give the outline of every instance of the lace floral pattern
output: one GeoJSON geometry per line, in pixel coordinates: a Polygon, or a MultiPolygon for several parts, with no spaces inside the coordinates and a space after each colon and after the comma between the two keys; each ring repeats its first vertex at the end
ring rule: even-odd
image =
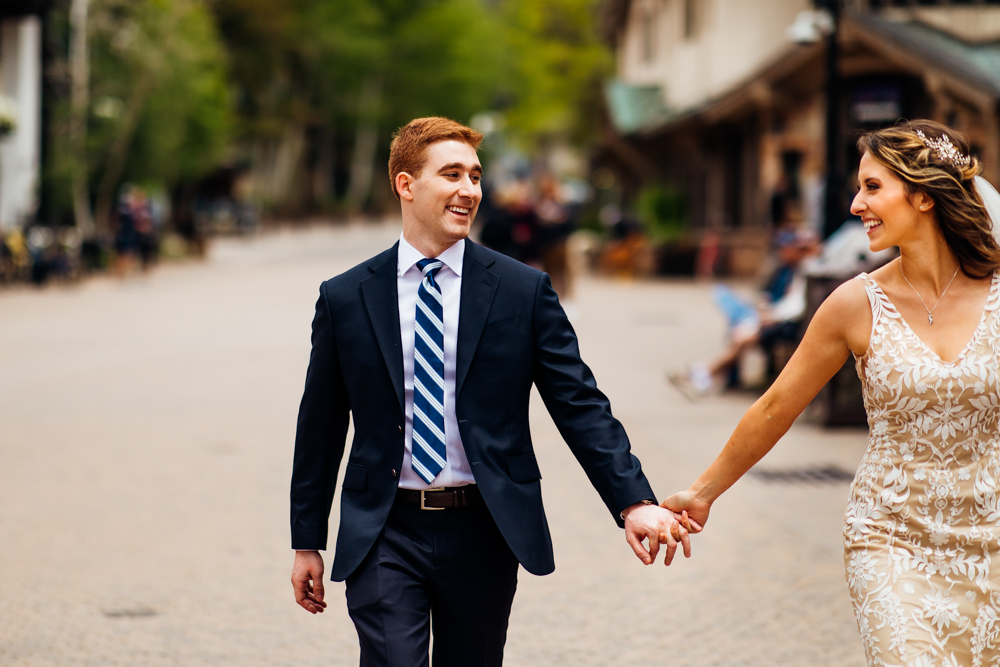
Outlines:
{"type": "Polygon", "coordinates": [[[1000,564],[992,565],[992,557],[1000,554],[1000,433],[997,426],[1000,410],[1000,274],[995,273],[980,324],[960,356],[952,362],[943,361],[916,336],[872,278],[861,273],[873,312],[872,336],[866,356],[856,359],[870,428],[869,447],[855,477],[846,512],[844,534],[847,583],[870,667],[926,667],[951,666],[1000,667],[1000,564]]]}

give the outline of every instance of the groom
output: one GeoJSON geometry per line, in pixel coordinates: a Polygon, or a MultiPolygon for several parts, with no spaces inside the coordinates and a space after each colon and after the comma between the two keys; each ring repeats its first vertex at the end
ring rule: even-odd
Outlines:
{"type": "Polygon", "coordinates": [[[392,187],[402,206],[403,230],[397,245],[321,285],[312,328],[312,350],[298,420],[291,488],[292,546],[296,551],[292,580],[298,604],[313,614],[325,609],[321,550],[326,548],[328,520],[351,416],[355,432],[342,484],[340,525],[331,575],[334,581],[346,580],[347,607],[360,637],[362,666],[426,666],[432,620],[434,667],[500,665],[519,564],[537,576],[554,571],[552,545],[542,505],[539,471],[528,426],[529,391],[536,386],[554,422],[641,560],[652,563],[662,538],[666,543],[668,564],[680,539],[689,554],[687,534],[668,511],[659,508],[625,433],[580,355],[576,338],[547,275],[466,240],[481,199],[482,169],[476,153],[483,135],[445,118],[420,118],[401,128],[392,141],[389,166],[392,187]]]}

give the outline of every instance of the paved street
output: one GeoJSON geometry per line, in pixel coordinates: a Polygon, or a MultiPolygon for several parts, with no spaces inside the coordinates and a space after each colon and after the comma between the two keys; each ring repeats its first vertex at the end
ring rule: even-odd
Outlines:
{"type": "MultiPolygon", "coordinates": [[[[357,665],[358,641],[343,605],[343,584],[328,585],[329,612],[313,618],[294,604],[290,583],[287,493],[296,413],[309,353],[309,328],[319,283],[389,246],[399,233],[394,225],[357,225],[218,240],[206,262],[171,264],[123,283],[106,276],[75,286],[0,291],[0,666],[42,666],[357,665]]],[[[521,571],[509,634],[506,664],[516,667],[633,665],[855,666],[865,664],[844,582],[840,529],[849,484],[769,484],[747,477],[716,504],[707,532],[696,539],[693,559],[644,567],[635,557],[537,400],[533,400],[533,433],[557,561],[556,573],[539,579],[521,571]]],[[[664,370],[716,352],[723,342],[723,321],[711,305],[708,286],[689,282],[625,282],[588,278],[580,284],[574,317],[583,353],[626,428],[655,491],[662,496],[686,486],[713,458],[753,398],[748,394],[724,394],[693,406],[664,381],[664,370]]],[[[798,422],[760,467],[785,470],[829,463],[853,471],[865,448],[864,432],[824,430],[798,422]]]]}

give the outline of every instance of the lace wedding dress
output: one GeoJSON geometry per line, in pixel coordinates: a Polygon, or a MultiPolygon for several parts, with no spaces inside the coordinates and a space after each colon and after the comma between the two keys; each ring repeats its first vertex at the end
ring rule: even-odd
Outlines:
{"type": "Polygon", "coordinates": [[[847,582],[870,667],[1000,666],[1000,426],[1000,274],[995,274],[978,328],[956,361],[943,361],[916,336],[871,276],[861,274],[873,312],[872,335],[867,353],[856,361],[870,428],[870,442],[851,489],[844,532],[847,582]]]}

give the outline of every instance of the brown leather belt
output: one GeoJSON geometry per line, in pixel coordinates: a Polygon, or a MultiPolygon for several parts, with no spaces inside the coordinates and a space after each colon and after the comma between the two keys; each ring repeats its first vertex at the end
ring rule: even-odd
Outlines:
{"type": "Polygon", "coordinates": [[[396,499],[407,504],[416,505],[425,510],[438,510],[461,507],[483,503],[483,498],[476,484],[457,487],[446,487],[424,490],[405,489],[401,488],[397,489],[396,499]]]}

